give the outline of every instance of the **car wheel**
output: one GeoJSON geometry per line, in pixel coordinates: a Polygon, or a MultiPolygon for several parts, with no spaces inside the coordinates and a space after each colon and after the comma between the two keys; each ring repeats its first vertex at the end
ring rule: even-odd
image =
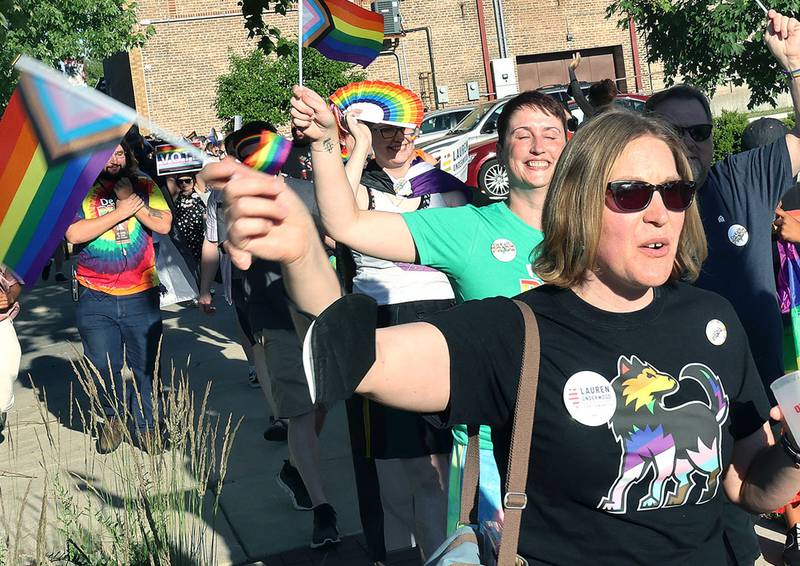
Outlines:
{"type": "Polygon", "coordinates": [[[493,158],[482,165],[478,174],[478,183],[479,189],[493,197],[498,198],[506,197],[509,192],[509,185],[508,174],[505,167],[493,158]]]}

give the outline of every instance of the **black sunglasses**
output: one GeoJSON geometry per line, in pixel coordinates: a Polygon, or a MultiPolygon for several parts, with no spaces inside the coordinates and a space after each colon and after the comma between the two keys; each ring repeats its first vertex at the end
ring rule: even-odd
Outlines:
{"type": "Polygon", "coordinates": [[[194,179],[190,178],[179,178],[175,181],[179,184],[192,184],[194,181],[194,179]]]}
{"type": "Polygon", "coordinates": [[[687,134],[695,141],[698,142],[706,141],[710,136],[712,132],[712,124],[701,124],[699,125],[687,126],[685,127],[673,125],[673,127],[679,135],[683,136],[687,134]]]}
{"type": "Polygon", "coordinates": [[[696,189],[696,183],[692,181],[677,180],[655,185],[640,181],[617,181],[609,182],[607,188],[613,199],[614,204],[621,212],[637,212],[646,209],[652,200],[652,196],[655,191],[659,192],[667,209],[677,212],[685,211],[692,204],[696,189]]]}

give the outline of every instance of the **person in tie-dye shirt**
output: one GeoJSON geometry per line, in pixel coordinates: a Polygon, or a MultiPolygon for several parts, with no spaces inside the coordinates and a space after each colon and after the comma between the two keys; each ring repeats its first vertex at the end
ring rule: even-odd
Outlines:
{"type": "Polygon", "coordinates": [[[111,452],[121,444],[126,424],[131,421],[135,426],[140,447],[152,453],[162,446],[153,432],[154,423],[152,385],[162,326],[152,233],[167,234],[171,229],[172,216],[160,191],[153,181],[138,170],[130,149],[124,141],[114,152],[85,198],[65,236],[78,250],[76,273],[78,288],[77,323],[86,357],[96,369],[105,386],[98,388],[106,420],[98,435],[97,450],[101,453],[111,452]],[[136,388],[122,379],[123,355],[136,380],[136,388]]]}

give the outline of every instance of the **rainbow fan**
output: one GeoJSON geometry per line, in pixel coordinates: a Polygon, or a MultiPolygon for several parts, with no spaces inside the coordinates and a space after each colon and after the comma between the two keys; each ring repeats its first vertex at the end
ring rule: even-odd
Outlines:
{"type": "Polygon", "coordinates": [[[382,81],[363,81],[349,84],[339,89],[331,95],[330,100],[340,111],[344,115],[349,111],[360,110],[359,119],[368,122],[386,124],[406,128],[417,128],[423,119],[424,109],[423,104],[419,96],[412,91],[400,85],[382,81]]]}
{"type": "Polygon", "coordinates": [[[274,175],[278,174],[287,160],[293,144],[288,140],[273,132],[264,129],[261,133],[245,137],[237,144],[236,151],[245,165],[257,170],[274,175]]]}

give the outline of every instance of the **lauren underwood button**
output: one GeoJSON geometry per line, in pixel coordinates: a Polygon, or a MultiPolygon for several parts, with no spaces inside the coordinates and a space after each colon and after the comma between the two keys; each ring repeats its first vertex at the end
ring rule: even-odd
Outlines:
{"type": "Polygon", "coordinates": [[[494,241],[491,245],[491,253],[496,259],[502,262],[509,262],[515,259],[517,252],[515,244],[508,239],[500,238],[494,241]]]}
{"type": "Polygon", "coordinates": [[[563,392],[563,401],[570,415],[581,424],[594,427],[606,424],[614,415],[617,403],[615,394],[609,382],[600,374],[590,371],[581,371],[571,376],[566,382],[563,392]]]}
{"type": "Polygon", "coordinates": [[[717,319],[712,319],[707,324],[705,332],[710,343],[717,346],[724,344],[727,338],[727,330],[725,324],[721,321],[717,319]]]}
{"type": "Polygon", "coordinates": [[[734,224],[729,227],[728,232],[728,238],[730,242],[739,247],[743,247],[748,243],[749,239],[749,234],[746,228],[739,224],[734,224]]]}

